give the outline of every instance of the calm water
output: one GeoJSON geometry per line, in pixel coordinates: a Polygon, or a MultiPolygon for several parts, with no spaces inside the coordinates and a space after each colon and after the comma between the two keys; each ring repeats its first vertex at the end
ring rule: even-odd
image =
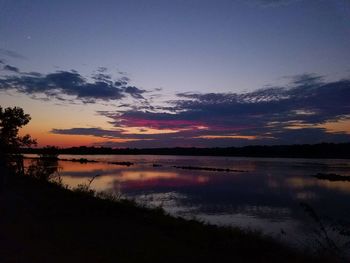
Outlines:
{"type": "Polygon", "coordinates": [[[75,187],[79,184],[86,183],[93,175],[99,175],[92,184],[92,188],[116,193],[128,198],[132,198],[141,203],[151,206],[161,206],[167,211],[172,214],[188,218],[196,217],[211,223],[222,225],[231,225],[257,229],[286,241],[298,244],[305,241],[305,237],[310,235],[312,225],[309,218],[300,205],[300,201],[309,204],[323,220],[341,220],[350,221],[350,182],[333,182],[314,178],[310,175],[318,173],[336,173],[342,175],[350,175],[350,160],[339,160],[255,158],[218,157],[140,156],[107,155],[81,156],[61,155],[60,159],[85,158],[102,162],[82,164],[68,161],[60,161],[61,173],[63,182],[71,187],[75,187]],[[237,169],[246,172],[220,172],[177,169],[172,166],[190,166],[237,169]],[[113,161],[129,161],[136,164],[129,167],[106,163],[113,161]],[[153,167],[153,164],[160,164],[162,167],[153,167]]]}

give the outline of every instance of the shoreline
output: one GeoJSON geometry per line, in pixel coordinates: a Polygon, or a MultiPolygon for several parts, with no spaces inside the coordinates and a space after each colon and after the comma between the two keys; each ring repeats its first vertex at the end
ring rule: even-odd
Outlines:
{"type": "MultiPolygon", "coordinates": [[[[166,155],[189,156],[212,156],[235,157],[278,158],[293,158],[316,159],[350,159],[350,143],[340,143],[336,144],[332,143],[320,143],[318,144],[283,145],[257,145],[238,147],[199,148],[193,147],[188,148],[184,147],[166,148],[146,148],[142,149],[134,148],[123,148],[89,147],[85,146],[66,148],[56,148],[55,153],[59,154],[82,155],[136,155],[166,155]]],[[[20,152],[25,154],[28,153],[37,154],[45,151],[45,149],[35,148],[23,148],[20,152]]]]}
{"type": "MultiPolygon", "coordinates": [[[[142,207],[126,200],[112,200],[94,196],[88,191],[72,191],[53,183],[39,181],[28,177],[13,177],[9,181],[5,191],[1,193],[1,210],[6,212],[1,218],[1,225],[5,226],[4,236],[5,244],[16,244],[3,253],[6,262],[41,262],[111,262],[119,259],[118,262],[200,262],[214,262],[218,258],[223,262],[230,262],[234,260],[247,262],[320,262],[320,259],[289,247],[270,237],[254,231],[243,230],[239,228],[223,227],[207,224],[194,220],[188,220],[171,216],[160,209],[153,209],[142,207]],[[11,253],[14,249],[20,251],[15,254],[11,253]]],[[[322,262],[329,262],[326,258],[322,258],[322,262]]]]}

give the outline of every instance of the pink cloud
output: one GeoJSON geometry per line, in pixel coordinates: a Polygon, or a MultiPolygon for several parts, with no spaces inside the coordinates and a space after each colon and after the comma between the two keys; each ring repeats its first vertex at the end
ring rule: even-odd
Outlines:
{"type": "Polygon", "coordinates": [[[153,120],[138,118],[131,117],[127,117],[127,118],[122,119],[121,124],[125,126],[132,127],[146,127],[156,129],[176,129],[193,128],[202,126],[206,126],[206,124],[202,122],[198,121],[180,120],[153,120]]]}

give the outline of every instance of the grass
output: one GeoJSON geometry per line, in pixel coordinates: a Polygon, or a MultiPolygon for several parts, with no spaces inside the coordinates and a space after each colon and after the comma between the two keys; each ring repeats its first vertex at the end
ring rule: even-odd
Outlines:
{"type": "Polygon", "coordinates": [[[21,177],[11,176],[0,194],[0,244],[0,262],[36,262],[163,262],[322,262],[332,262],[324,258],[312,257],[302,252],[296,251],[272,239],[254,231],[246,231],[236,228],[219,227],[202,223],[195,220],[187,220],[170,216],[164,213],[163,209],[150,209],[141,207],[130,201],[122,200],[116,201],[102,196],[98,197],[86,191],[71,191],[57,184],[38,180],[28,177],[21,177]]]}

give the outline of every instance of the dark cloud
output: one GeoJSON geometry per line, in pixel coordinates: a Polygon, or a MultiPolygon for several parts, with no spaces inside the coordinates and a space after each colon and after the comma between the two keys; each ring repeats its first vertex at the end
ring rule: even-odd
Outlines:
{"type": "Polygon", "coordinates": [[[51,133],[56,134],[75,135],[90,135],[99,137],[112,138],[120,137],[121,135],[122,134],[118,131],[106,130],[99,128],[72,128],[70,129],[53,129],[51,132],[51,133]]]}
{"type": "Polygon", "coordinates": [[[0,48],[0,54],[13,58],[20,59],[27,59],[26,57],[14,51],[6,49],[0,48]]]}
{"type": "Polygon", "coordinates": [[[106,82],[110,84],[112,84],[111,78],[112,79],[111,75],[102,73],[97,73],[99,74],[95,74],[91,77],[95,80],[98,81],[102,81],[106,82]]]}
{"type": "Polygon", "coordinates": [[[328,83],[317,82],[303,76],[297,83],[298,85],[292,88],[274,88],[264,89],[244,94],[225,93],[227,94],[179,94],[180,97],[186,98],[189,100],[179,100],[175,102],[176,106],[182,110],[184,115],[188,118],[198,119],[197,116],[208,119],[212,116],[221,116],[225,117],[227,123],[243,123],[242,119],[247,119],[250,123],[254,118],[259,125],[271,121],[275,121],[284,122],[293,120],[313,124],[322,123],[331,119],[336,119],[341,116],[350,114],[350,107],[348,103],[350,96],[350,80],[344,80],[328,83]]]}
{"type": "Polygon", "coordinates": [[[309,74],[305,73],[300,75],[294,76],[291,77],[292,80],[294,85],[309,86],[313,85],[322,84],[323,78],[323,77],[316,74],[309,74]]]}
{"type": "Polygon", "coordinates": [[[107,71],[108,71],[107,67],[98,67],[97,71],[101,73],[103,73],[107,71]]]}
{"type": "MultiPolygon", "coordinates": [[[[256,144],[282,144],[303,143],[342,142],[350,140],[349,130],[336,132],[326,128],[325,123],[343,120],[350,120],[350,80],[344,80],[329,82],[323,82],[322,77],[312,74],[305,74],[292,78],[290,84],[285,87],[275,87],[242,94],[232,93],[211,93],[207,94],[189,93],[178,94],[178,99],[170,102],[163,107],[153,107],[154,111],[141,110],[136,108],[126,110],[122,112],[99,112],[100,114],[109,118],[116,130],[107,130],[92,128],[86,129],[82,128],[63,130],[54,130],[53,133],[90,135],[108,138],[135,139],[135,141],[124,143],[129,147],[158,147],[181,146],[222,146],[256,144]],[[147,128],[159,130],[159,134],[136,133],[130,134],[126,132],[128,127],[133,127],[146,132],[147,128]],[[167,133],[170,129],[174,133],[167,133]]],[[[106,144],[117,146],[112,140],[106,144]]]]}
{"type": "Polygon", "coordinates": [[[30,76],[41,77],[43,76],[43,74],[36,72],[27,72],[23,73],[22,71],[22,74],[30,76]]]}
{"type": "Polygon", "coordinates": [[[122,88],[124,92],[130,95],[134,98],[139,99],[143,99],[142,93],[146,91],[142,90],[141,90],[134,86],[127,86],[122,88]],[[140,92],[141,91],[143,92],[140,92]]]}
{"type": "MultiPolygon", "coordinates": [[[[61,100],[65,99],[64,95],[72,96],[79,100],[89,103],[93,103],[97,100],[102,100],[106,101],[113,100],[119,100],[128,95],[136,99],[143,99],[142,94],[146,91],[136,87],[128,85],[129,79],[124,77],[119,80],[117,85],[108,74],[103,73],[99,73],[92,76],[93,81],[89,81],[76,71],[72,70],[73,71],[59,71],[47,74],[42,74],[34,72],[26,73],[22,73],[19,75],[11,75],[0,78],[0,90],[5,90],[14,89],[19,92],[24,93],[29,95],[44,94],[49,98],[56,98],[61,100]]],[[[8,66],[7,70],[14,72],[18,72],[20,71],[16,68],[8,66]]],[[[67,101],[72,99],[65,98],[67,101]]]]}
{"type": "Polygon", "coordinates": [[[9,71],[17,73],[19,73],[19,69],[16,67],[9,65],[5,65],[3,69],[9,71]]]}

